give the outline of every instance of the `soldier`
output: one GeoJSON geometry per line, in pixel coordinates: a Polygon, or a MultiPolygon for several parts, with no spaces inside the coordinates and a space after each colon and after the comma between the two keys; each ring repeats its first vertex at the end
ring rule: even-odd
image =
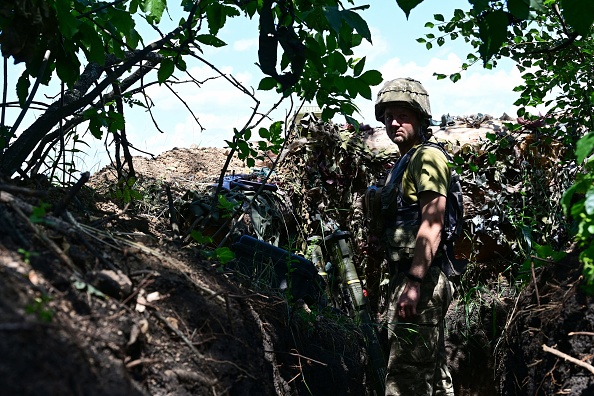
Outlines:
{"type": "Polygon", "coordinates": [[[382,239],[390,267],[390,297],[387,317],[390,349],[386,380],[386,395],[453,395],[453,385],[446,361],[444,334],[444,318],[452,297],[452,286],[440,267],[440,245],[446,210],[446,199],[451,175],[447,159],[442,151],[435,147],[423,145],[431,117],[428,93],[419,82],[410,78],[399,78],[386,83],[378,94],[375,106],[376,119],[385,124],[387,135],[398,146],[401,156],[390,173],[381,192],[382,239]]]}

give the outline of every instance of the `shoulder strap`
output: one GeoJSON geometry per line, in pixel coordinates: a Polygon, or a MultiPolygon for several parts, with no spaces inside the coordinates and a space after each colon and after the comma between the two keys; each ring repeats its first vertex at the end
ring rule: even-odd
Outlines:
{"type": "Polygon", "coordinates": [[[404,173],[413,154],[414,154],[418,147],[412,147],[407,153],[400,157],[400,158],[392,168],[386,179],[386,186],[390,183],[395,183],[399,180],[401,180],[404,173]]]}
{"type": "Polygon", "coordinates": [[[450,154],[445,148],[443,144],[443,143],[434,142],[430,141],[427,141],[423,143],[423,146],[428,146],[432,147],[437,148],[445,155],[446,159],[450,160],[451,162],[452,158],[450,154]]]}

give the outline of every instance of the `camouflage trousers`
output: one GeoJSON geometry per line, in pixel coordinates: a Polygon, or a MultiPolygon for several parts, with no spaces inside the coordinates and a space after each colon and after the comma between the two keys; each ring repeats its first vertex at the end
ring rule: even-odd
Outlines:
{"type": "Polygon", "coordinates": [[[388,361],[385,396],[400,395],[408,396],[419,395],[425,396],[438,395],[454,395],[451,376],[447,366],[444,335],[444,318],[452,298],[452,286],[447,278],[438,267],[431,267],[422,284],[420,300],[417,306],[417,315],[413,320],[405,322],[398,318],[396,310],[396,304],[406,285],[406,278],[404,273],[397,273],[395,277],[390,298],[387,319],[390,344],[390,353],[388,361]]]}

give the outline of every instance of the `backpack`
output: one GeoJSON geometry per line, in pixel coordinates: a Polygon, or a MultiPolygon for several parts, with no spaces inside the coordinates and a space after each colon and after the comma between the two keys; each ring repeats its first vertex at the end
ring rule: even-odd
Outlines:
{"type": "MultiPolygon", "coordinates": [[[[452,168],[449,188],[446,198],[446,209],[440,247],[442,251],[440,266],[445,275],[451,278],[462,275],[465,271],[468,260],[461,260],[456,258],[453,251],[454,243],[462,233],[463,225],[464,208],[463,203],[463,194],[458,173],[452,168]]],[[[392,169],[388,175],[386,182],[386,186],[390,184],[397,188],[397,195],[398,207],[402,207],[402,179],[405,171],[413,155],[420,146],[411,148],[397,163],[392,169]]],[[[420,209],[417,204],[410,206],[411,210],[405,211],[399,211],[403,216],[406,222],[416,222],[420,223],[420,209]]],[[[428,146],[437,148],[442,151],[448,161],[452,163],[452,157],[442,145],[434,142],[426,142],[421,146],[428,146]]]]}

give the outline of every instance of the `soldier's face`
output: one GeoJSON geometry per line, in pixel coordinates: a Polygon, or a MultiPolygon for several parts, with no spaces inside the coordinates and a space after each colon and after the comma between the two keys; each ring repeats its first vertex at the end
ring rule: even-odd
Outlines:
{"type": "Polygon", "coordinates": [[[389,104],[385,110],[385,121],[386,131],[390,139],[399,146],[403,146],[409,148],[420,141],[420,121],[416,112],[410,108],[395,104],[389,104]]]}

